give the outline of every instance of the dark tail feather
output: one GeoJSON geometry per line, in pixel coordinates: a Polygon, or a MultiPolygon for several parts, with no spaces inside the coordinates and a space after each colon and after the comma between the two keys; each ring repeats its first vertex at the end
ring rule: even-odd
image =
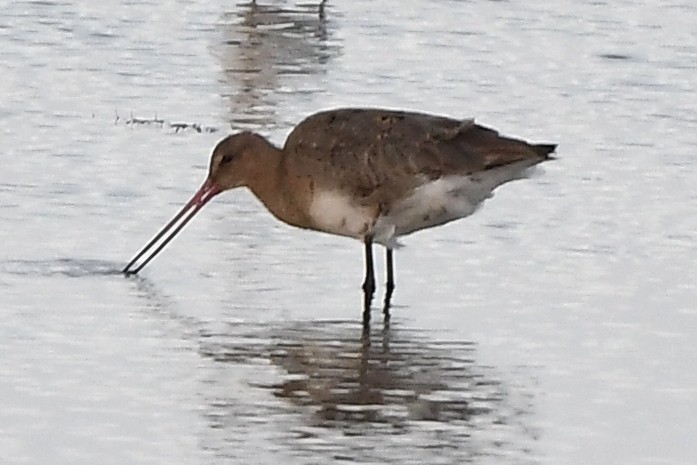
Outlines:
{"type": "Polygon", "coordinates": [[[532,149],[539,155],[547,159],[551,159],[555,158],[550,155],[556,150],[557,144],[536,144],[532,145],[532,149]]]}

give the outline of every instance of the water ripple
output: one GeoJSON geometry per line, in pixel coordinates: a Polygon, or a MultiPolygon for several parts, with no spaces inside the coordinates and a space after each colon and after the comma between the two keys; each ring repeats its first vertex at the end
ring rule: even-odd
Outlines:
{"type": "Polygon", "coordinates": [[[123,263],[119,263],[96,259],[84,259],[62,258],[63,259],[45,260],[10,260],[6,261],[0,265],[1,272],[14,275],[27,276],[65,276],[75,278],[93,276],[110,276],[122,274],[123,263]]]}

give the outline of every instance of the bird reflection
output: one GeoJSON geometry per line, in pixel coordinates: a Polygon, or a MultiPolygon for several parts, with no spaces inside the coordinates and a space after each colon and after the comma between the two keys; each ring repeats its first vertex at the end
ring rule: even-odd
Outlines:
{"type": "Polygon", "coordinates": [[[412,420],[450,421],[455,420],[467,421],[478,412],[469,402],[480,384],[486,385],[488,406],[483,404],[478,409],[494,410],[503,393],[491,394],[491,388],[498,385],[496,381],[484,379],[474,363],[474,344],[467,342],[449,344],[457,351],[443,350],[410,332],[391,331],[388,321],[381,331],[362,332],[359,338],[344,325],[315,326],[312,332],[304,328],[286,329],[283,339],[275,345],[270,359],[290,376],[274,387],[274,394],[297,404],[320,407],[315,410],[319,424],[339,426],[356,421],[382,422],[400,424],[412,420]]]}
{"type": "MultiPolygon", "coordinates": [[[[404,428],[415,421],[434,421],[462,427],[460,433],[466,436],[475,428],[508,423],[520,424],[528,413],[527,408],[509,405],[508,387],[494,376],[492,369],[476,362],[476,344],[466,341],[432,342],[420,331],[385,326],[367,333],[355,322],[315,322],[310,322],[255,332],[242,340],[237,336],[227,343],[221,335],[217,341],[208,341],[201,354],[218,362],[237,364],[266,357],[281,372],[280,381],[261,385],[277,397],[312,412],[310,426],[352,428],[355,424],[378,423],[404,428]],[[260,346],[259,341],[268,341],[260,346]]],[[[230,405],[217,398],[215,407],[230,405]]],[[[214,418],[226,416],[219,411],[214,418]]]]}
{"type": "Polygon", "coordinates": [[[443,463],[441,455],[447,450],[447,463],[480,462],[483,456],[514,457],[513,463],[530,463],[537,434],[531,422],[532,404],[529,390],[505,380],[492,368],[477,362],[477,346],[469,341],[440,342],[431,338],[427,332],[398,326],[377,328],[366,334],[359,323],[338,321],[286,323],[277,327],[248,327],[235,325],[228,336],[219,334],[207,339],[200,349],[202,357],[215,361],[215,369],[206,380],[204,417],[208,425],[205,448],[220,458],[247,460],[251,451],[243,449],[245,444],[258,444],[261,434],[278,451],[309,459],[308,463],[332,463],[337,456],[358,463],[443,463]],[[242,376],[247,380],[247,390],[229,382],[242,376]]]}
{"type": "Polygon", "coordinates": [[[313,93],[319,91],[316,82],[296,78],[324,72],[325,66],[338,52],[339,48],[332,40],[323,0],[320,4],[308,4],[286,7],[261,5],[254,2],[238,5],[234,11],[224,14],[221,23],[223,38],[218,54],[228,88],[224,96],[229,99],[231,122],[235,128],[255,128],[262,124],[267,127],[276,123],[275,110],[279,93],[313,93]]]}
{"type": "Polygon", "coordinates": [[[198,434],[201,449],[213,457],[213,463],[263,463],[253,459],[260,444],[269,444],[284,457],[288,454],[311,459],[310,463],[332,463],[336,457],[345,457],[347,461],[396,464],[441,463],[444,450],[449,463],[481,462],[482,457],[510,457],[514,460],[500,463],[529,463],[535,455],[533,444],[539,437],[532,419],[533,397],[526,383],[505,378],[493,368],[478,361],[477,344],[467,341],[439,341],[426,331],[386,324],[367,332],[356,321],[319,321],[276,324],[232,321],[223,326],[203,321],[179,311],[178,307],[145,278],[133,277],[135,294],[144,299],[150,310],[176,323],[162,337],[180,337],[193,343],[204,362],[193,375],[202,420],[207,427],[198,434]]]}

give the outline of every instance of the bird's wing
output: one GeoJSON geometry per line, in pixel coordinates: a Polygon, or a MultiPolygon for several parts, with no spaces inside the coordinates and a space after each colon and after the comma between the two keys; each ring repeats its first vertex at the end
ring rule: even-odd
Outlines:
{"type": "Polygon", "coordinates": [[[474,120],[460,120],[418,113],[372,109],[341,109],[318,113],[301,122],[289,135],[284,148],[285,156],[292,158],[299,175],[313,176],[319,184],[326,183],[329,187],[339,188],[360,198],[373,198],[377,192],[398,196],[426,181],[451,174],[469,174],[525,160],[542,161],[554,147],[531,145],[523,141],[499,135],[497,131],[475,124],[474,120]]]}

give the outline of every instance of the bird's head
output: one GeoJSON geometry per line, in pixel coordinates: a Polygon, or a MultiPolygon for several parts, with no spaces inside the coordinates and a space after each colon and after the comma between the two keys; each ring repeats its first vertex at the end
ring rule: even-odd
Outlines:
{"type": "Polygon", "coordinates": [[[253,164],[259,162],[256,156],[268,143],[262,136],[251,132],[242,132],[227,137],[220,141],[214,149],[210,160],[208,177],[207,182],[219,192],[248,185],[248,176],[253,170],[253,164]]]}

